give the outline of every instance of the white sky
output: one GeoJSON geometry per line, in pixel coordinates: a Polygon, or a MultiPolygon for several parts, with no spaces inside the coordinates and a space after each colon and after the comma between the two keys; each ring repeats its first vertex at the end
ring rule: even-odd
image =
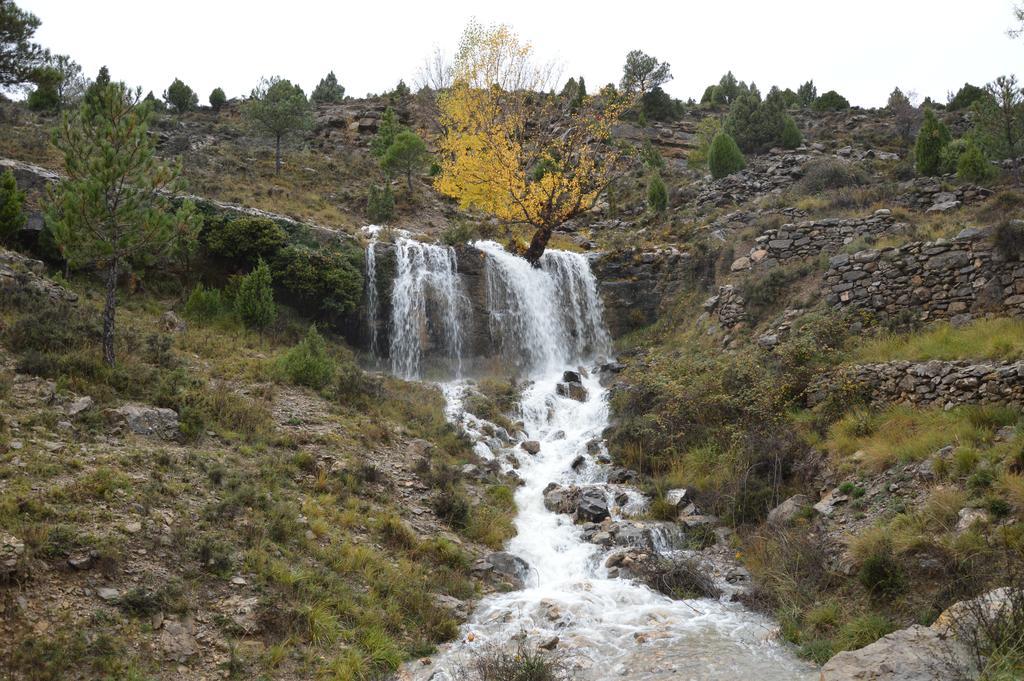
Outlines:
{"type": "Polygon", "coordinates": [[[332,68],[351,97],[388,90],[402,77],[412,86],[419,65],[436,44],[452,52],[467,19],[508,23],[535,45],[540,56],[560,62],[564,78],[582,73],[592,93],[603,83],[618,82],[626,52],[637,48],[671,63],[675,78],[665,89],[677,98],[700,97],[705,87],[731,68],[739,79],[756,82],[763,93],[773,84],[794,88],[812,78],[821,93],[834,88],[860,106],[882,106],[894,86],[942,101],[966,81],[981,85],[1006,72],[1024,76],[1024,40],[1010,40],[1005,32],[1012,22],[1012,0],[747,0],[707,0],[584,2],[576,0],[426,1],[201,0],[16,0],[19,6],[40,16],[39,42],[78,61],[90,77],[105,63],[114,78],[159,94],[178,76],[196,90],[203,104],[212,88],[222,86],[230,98],[248,93],[261,76],[279,75],[301,83],[308,95],[321,77],[332,68]]]}

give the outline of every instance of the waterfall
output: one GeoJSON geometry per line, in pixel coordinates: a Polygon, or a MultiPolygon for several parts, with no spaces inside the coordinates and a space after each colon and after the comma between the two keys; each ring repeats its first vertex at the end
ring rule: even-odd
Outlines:
{"type": "Polygon", "coordinates": [[[494,241],[480,241],[473,245],[488,256],[485,265],[489,331],[497,351],[511,364],[534,371],[564,368],[575,362],[607,353],[610,348],[610,341],[602,321],[602,306],[597,290],[596,281],[585,258],[581,255],[564,251],[546,251],[540,261],[540,268],[535,268],[522,258],[510,254],[494,241]]]}
{"type": "Polygon", "coordinates": [[[366,275],[365,279],[366,291],[366,314],[370,335],[369,349],[372,358],[376,358],[379,352],[378,343],[378,331],[377,324],[379,303],[378,298],[376,267],[376,249],[379,227],[375,226],[370,226],[363,229],[370,237],[365,254],[366,275]]]}
{"type": "Polygon", "coordinates": [[[440,345],[440,354],[448,358],[455,376],[462,372],[463,318],[468,314],[468,301],[458,280],[456,254],[451,247],[422,243],[406,237],[398,237],[395,242],[396,269],[391,298],[390,341],[390,356],[392,372],[402,378],[412,379],[420,377],[424,355],[433,342],[440,345]]]}

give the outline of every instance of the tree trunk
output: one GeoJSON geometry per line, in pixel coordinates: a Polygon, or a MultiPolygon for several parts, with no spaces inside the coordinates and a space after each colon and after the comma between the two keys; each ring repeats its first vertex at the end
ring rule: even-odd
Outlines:
{"type": "Polygon", "coordinates": [[[115,362],[114,342],[115,335],[116,290],[118,271],[118,263],[117,258],[112,258],[107,270],[106,295],[105,306],[103,316],[103,333],[102,340],[104,361],[110,366],[114,366],[115,362]]]}
{"type": "Polygon", "coordinates": [[[407,184],[408,192],[411,194],[413,190],[411,178],[412,177],[412,173],[411,171],[407,173],[407,184]]]}
{"type": "Polygon", "coordinates": [[[538,227],[533,236],[530,244],[523,257],[535,267],[538,267],[539,260],[545,251],[548,242],[551,236],[552,231],[552,227],[538,227]]]}
{"type": "Polygon", "coordinates": [[[275,174],[278,175],[280,174],[281,164],[281,136],[279,133],[276,137],[276,143],[275,166],[275,174]]]}

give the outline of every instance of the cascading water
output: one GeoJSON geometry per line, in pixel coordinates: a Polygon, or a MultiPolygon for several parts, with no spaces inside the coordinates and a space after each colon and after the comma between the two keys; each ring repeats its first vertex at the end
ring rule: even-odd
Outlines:
{"type": "MultiPolygon", "coordinates": [[[[465,382],[457,381],[442,385],[449,404],[448,416],[476,440],[475,449],[483,457],[515,462],[523,484],[516,493],[518,533],[506,548],[530,566],[525,589],[484,597],[463,629],[465,636],[436,656],[431,666],[410,665],[401,674],[406,678],[441,681],[459,678],[458,669],[472,662],[475,649],[488,644],[502,645],[525,634],[528,645],[558,637],[557,645],[574,667],[573,677],[595,681],[621,678],[659,681],[671,679],[792,681],[818,678],[814,672],[772,639],[770,622],[737,604],[707,599],[674,601],[634,581],[610,576],[605,564],[609,550],[583,540],[582,530],[569,516],[556,514],[544,507],[543,489],[551,482],[567,485],[596,484],[609,496],[620,490],[606,483],[607,474],[587,444],[599,441],[610,417],[606,392],[595,369],[580,374],[588,397],[581,402],[558,393],[563,370],[588,365],[610,349],[594,278],[583,255],[549,250],[537,269],[491,242],[479,242],[474,246],[487,255],[485,276],[491,337],[501,353],[532,379],[519,402],[525,430],[517,437],[541,442],[539,454],[529,455],[510,438],[504,441],[491,435],[498,429],[462,409],[465,382]],[[581,455],[586,465],[571,465],[581,455]]],[[[426,272],[442,280],[455,269],[452,257],[413,242],[399,245],[399,273],[395,285],[392,325],[392,361],[399,375],[416,375],[421,348],[414,340],[416,325],[424,325],[426,272]]],[[[672,538],[660,533],[651,542],[667,550],[672,538]]],[[[433,287],[447,291],[455,288],[435,281],[433,287]]],[[[622,511],[615,508],[613,518],[620,521],[622,511]]],[[[636,505],[634,491],[626,508],[636,505]]]]}
{"type": "Polygon", "coordinates": [[[377,357],[379,353],[379,347],[377,321],[379,314],[379,300],[377,286],[376,263],[376,249],[380,227],[374,225],[365,227],[363,231],[369,235],[369,241],[366,248],[365,257],[366,275],[365,279],[366,293],[366,313],[370,335],[369,349],[372,357],[377,357]]]}
{"type": "Polygon", "coordinates": [[[441,353],[450,360],[455,376],[462,373],[463,320],[468,310],[468,302],[459,283],[455,250],[449,247],[423,243],[404,237],[398,237],[395,241],[396,269],[391,298],[390,341],[390,359],[393,373],[404,378],[411,379],[420,377],[424,353],[433,336],[441,345],[441,353]]]}

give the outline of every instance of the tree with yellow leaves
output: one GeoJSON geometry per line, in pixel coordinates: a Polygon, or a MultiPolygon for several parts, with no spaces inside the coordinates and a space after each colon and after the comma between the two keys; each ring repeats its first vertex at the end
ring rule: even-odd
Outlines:
{"type": "Polygon", "coordinates": [[[453,85],[439,97],[443,133],[438,143],[441,170],[434,183],[439,191],[458,200],[463,207],[483,210],[508,223],[530,226],[535,232],[523,256],[535,265],[544,252],[554,228],[591,207],[611,178],[619,155],[609,144],[611,126],[628,102],[589,98],[573,112],[562,98],[546,94],[554,84],[553,67],[534,62],[532,45],[522,41],[506,24],[486,28],[472,21],[464,32],[453,66],[453,85]]]}

